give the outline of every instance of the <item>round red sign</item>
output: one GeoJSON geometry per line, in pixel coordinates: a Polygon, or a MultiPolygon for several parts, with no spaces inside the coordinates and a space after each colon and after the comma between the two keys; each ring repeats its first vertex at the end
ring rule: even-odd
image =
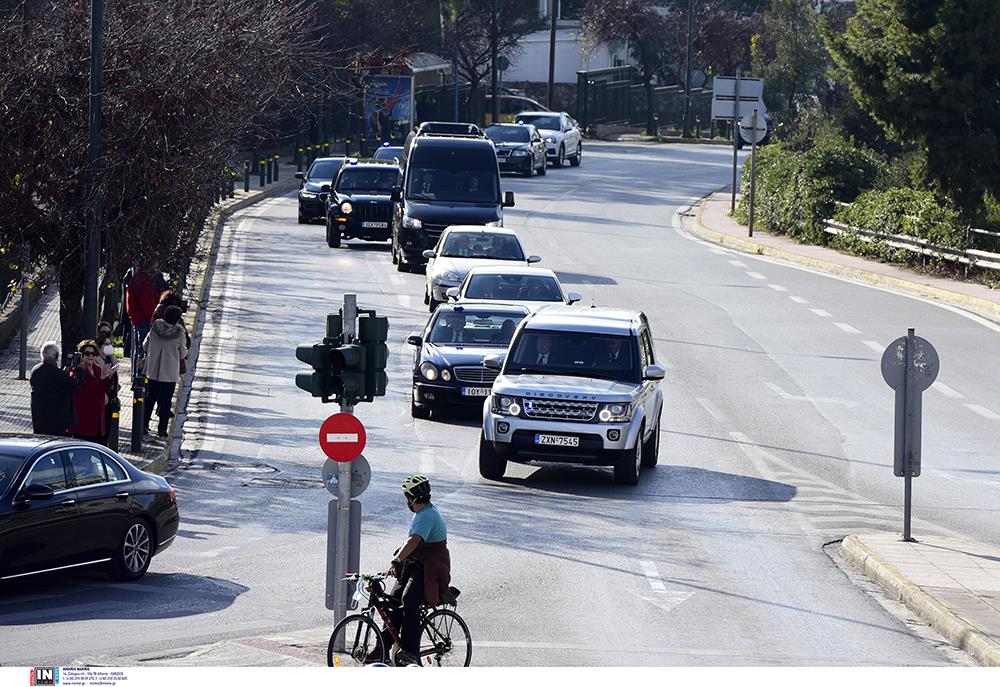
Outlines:
{"type": "Polygon", "coordinates": [[[322,450],[330,459],[340,462],[348,462],[353,460],[364,451],[366,440],[366,433],[363,424],[355,416],[344,413],[338,413],[327,418],[321,426],[319,434],[319,440],[322,450]]]}

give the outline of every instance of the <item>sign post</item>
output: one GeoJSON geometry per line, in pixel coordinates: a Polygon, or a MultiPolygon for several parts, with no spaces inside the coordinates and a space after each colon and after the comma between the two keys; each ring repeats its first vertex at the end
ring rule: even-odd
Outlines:
{"type": "Polygon", "coordinates": [[[738,69],[735,77],[717,76],[713,78],[713,92],[711,106],[711,116],[713,120],[731,121],[733,125],[733,159],[732,182],[731,211],[735,211],[737,186],[737,175],[739,140],[739,122],[752,114],[753,109],[757,109],[760,117],[766,110],[763,100],[763,80],[758,77],[743,77],[738,69]]]}
{"type": "Polygon", "coordinates": [[[758,111],[755,107],[749,117],[744,117],[740,124],[739,135],[751,143],[751,164],[749,210],[749,223],[748,232],[749,238],[753,236],[755,209],[755,164],[756,144],[766,136],[767,127],[762,118],[758,117],[758,111]]]}
{"type": "Polygon", "coordinates": [[[913,328],[908,328],[906,336],[897,339],[889,345],[882,356],[881,365],[882,376],[888,385],[895,390],[894,465],[894,476],[904,477],[904,522],[903,541],[915,541],[911,536],[912,478],[921,475],[922,392],[932,385],[938,375],[940,364],[938,354],[932,345],[925,339],[915,336],[913,328]]]}
{"type": "Polygon", "coordinates": [[[736,201],[738,156],[739,140],[738,123],[740,119],[740,70],[737,68],[734,89],[733,112],[733,161],[732,176],[731,199],[731,213],[735,213],[736,201]]]}

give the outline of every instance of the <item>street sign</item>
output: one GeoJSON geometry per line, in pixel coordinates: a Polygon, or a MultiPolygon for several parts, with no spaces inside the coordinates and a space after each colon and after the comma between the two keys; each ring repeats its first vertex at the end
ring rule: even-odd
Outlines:
{"type": "MultiPolygon", "coordinates": [[[[350,495],[352,499],[361,495],[368,487],[371,481],[371,468],[364,455],[360,455],[350,462],[351,488],[350,495]]],[[[338,462],[331,460],[325,460],[322,470],[322,482],[330,494],[337,498],[340,478],[338,462]]]]}
{"type": "MultiPolygon", "coordinates": [[[[736,113],[737,77],[717,76],[713,78],[713,94],[711,108],[711,117],[715,120],[733,120],[736,113]]],[[[762,98],[763,90],[763,79],[756,77],[746,77],[740,76],[738,87],[739,101],[738,116],[741,120],[751,113],[753,109],[757,109],[760,116],[767,111],[762,98]]]]}
{"type": "MultiPolygon", "coordinates": [[[[914,335],[913,340],[914,347],[909,367],[916,387],[921,391],[928,389],[936,379],[940,366],[939,356],[935,348],[925,339],[914,335]]],[[[889,345],[883,354],[881,361],[881,367],[883,378],[891,388],[898,389],[905,384],[907,368],[906,353],[906,346],[907,336],[898,338],[889,345]]]]}
{"type": "Polygon", "coordinates": [[[740,124],[740,134],[744,141],[751,144],[759,143],[763,139],[767,132],[767,127],[766,122],[761,111],[758,111],[755,117],[752,111],[751,114],[743,117],[740,124]]]}
{"type": "Polygon", "coordinates": [[[342,462],[350,462],[360,455],[366,445],[366,431],[360,420],[348,413],[337,413],[329,417],[322,424],[319,434],[319,443],[324,453],[332,460],[342,462]]]}
{"type": "Polygon", "coordinates": [[[500,55],[497,59],[497,67],[498,71],[503,72],[507,71],[510,66],[510,61],[505,55],[500,55]]]}
{"type": "Polygon", "coordinates": [[[903,336],[889,344],[882,357],[881,368],[883,379],[896,392],[895,401],[894,472],[896,477],[919,476],[921,464],[922,392],[929,388],[937,377],[940,365],[939,357],[933,346],[925,339],[915,336],[903,336]]]}

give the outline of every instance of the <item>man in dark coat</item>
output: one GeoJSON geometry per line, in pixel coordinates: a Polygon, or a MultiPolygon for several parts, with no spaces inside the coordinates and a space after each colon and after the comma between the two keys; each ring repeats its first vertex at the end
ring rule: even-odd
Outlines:
{"type": "Polygon", "coordinates": [[[83,385],[84,377],[81,373],[75,378],[58,366],[60,351],[55,341],[48,341],[41,348],[41,362],[32,369],[30,378],[31,392],[31,408],[33,432],[39,434],[65,436],[68,428],[75,426],[76,417],[72,395],[83,385]]]}

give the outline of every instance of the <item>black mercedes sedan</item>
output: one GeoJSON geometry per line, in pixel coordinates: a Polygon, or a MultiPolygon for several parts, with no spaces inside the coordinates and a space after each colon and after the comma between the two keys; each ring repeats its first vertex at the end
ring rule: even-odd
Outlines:
{"type": "Polygon", "coordinates": [[[175,491],[162,477],[139,470],[110,449],[89,442],[37,435],[0,434],[0,582],[40,573],[101,564],[117,580],[135,580],[145,575],[152,557],[170,545],[178,532],[179,518],[175,491]]]}
{"type": "Polygon", "coordinates": [[[391,196],[392,188],[402,183],[402,171],[395,162],[370,160],[366,161],[351,160],[341,168],[329,192],[327,207],[327,244],[333,248],[340,247],[342,240],[355,238],[370,241],[385,241],[391,238],[391,226],[393,206],[391,196]]]}
{"type": "Polygon", "coordinates": [[[344,157],[325,157],[315,159],[306,172],[295,172],[295,178],[302,180],[298,193],[298,224],[307,224],[316,219],[321,219],[325,217],[327,194],[322,188],[331,184],[346,161],[352,159],[344,157]]]}
{"type": "Polygon", "coordinates": [[[544,175],[547,170],[546,148],[541,136],[534,126],[521,124],[497,124],[489,125],[484,132],[493,142],[495,146],[500,172],[517,172],[529,177],[535,174],[544,175]]]}
{"type": "Polygon", "coordinates": [[[486,368],[483,364],[484,357],[505,354],[518,324],[527,314],[528,310],[522,305],[499,303],[485,304],[444,304],[438,307],[429,319],[421,335],[410,336],[406,341],[417,349],[414,357],[411,417],[427,419],[434,408],[466,406],[482,406],[483,399],[489,395],[497,372],[486,368]]]}

